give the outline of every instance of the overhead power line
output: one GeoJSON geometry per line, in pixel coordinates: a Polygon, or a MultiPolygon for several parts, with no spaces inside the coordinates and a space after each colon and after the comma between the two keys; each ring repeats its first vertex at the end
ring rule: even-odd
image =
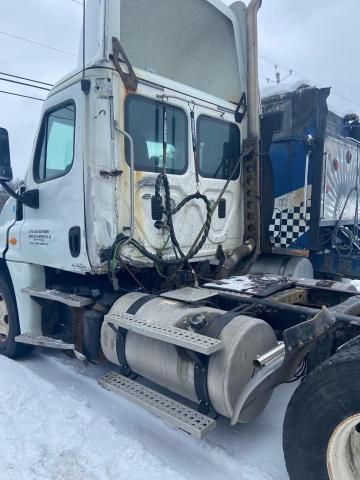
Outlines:
{"type": "MultiPolygon", "coordinates": [[[[320,82],[313,80],[291,68],[287,66],[275,62],[269,58],[261,55],[258,57],[264,61],[272,65],[276,68],[281,68],[288,71],[289,72],[291,72],[291,75],[295,75],[301,79],[305,80],[314,85],[318,85],[320,82]]],[[[358,101],[353,100],[343,95],[336,90],[335,89],[331,91],[332,95],[359,107],[360,107],[360,102],[358,101]]],[[[271,79],[264,77],[267,81],[271,81],[271,79]]]]}
{"type": "Polygon", "coordinates": [[[13,96],[21,97],[33,100],[44,102],[45,100],[41,98],[37,97],[30,96],[16,93],[7,91],[0,90],[0,94],[12,95],[13,96]]]}
{"type": "Polygon", "coordinates": [[[27,42],[27,43],[42,47],[48,49],[62,53],[70,56],[77,57],[77,55],[73,53],[54,47],[35,41],[31,40],[27,38],[12,34],[7,32],[1,31],[0,30],[0,34],[6,36],[27,42]]]}
{"type": "Polygon", "coordinates": [[[276,62],[273,60],[269,59],[269,58],[262,55],[260,55],[259,58],[268,63],[274,66],[274,67],[278,67],[284,69],[288,71],[291,71],[294,75],[307,80],[311,82],[312,83],[318,83],[308,78],[295,70],[291,68],[276,62]]]}
{"type": "Polygon", "coordinates": [[[352,100],[349,98],[340,94],[341,93],[335,93],[337,92],[335,89],[333,92],[332,90],[332,95],[333,95],[341,99],[359,107],[360,107],[360,102],[352,100]]]}
{"type": "Polygon", "coordinates": [[[50,88],[45,87],[36,85],[34,85],[27,83],[5,78],[0,77],[0,81],[16,84],[21,85],[28,87],[34,88],[46,91],[50,91],[50,88]]]}
{"type": "Polygon", "coordinates": [[[8,77],[14,78],[26,81],[35,83],[51,87],[55,86],[53,84],[37,80],[32,79],[25,77],[7,73],[3,72],[0,72],[0,75],[4,75],[8,77]]]}
{"type": "MultiPolygon", "coordinates": [[[[276,68],[281,68],[286,70],[290,73],[286,78],[292,75],[294,75],[316,86],[319,82],[311,79],[297,71],[289,67],[274,61],[267,57],[260,55],[260,59],[272,65],[276,68]]],[[[75,57],[77,56],[76,54],[45,44],[7,32],[0,31],[0,35],[4,35],[13,38],[38,46],[75,57]]],[[[3,72],[0,72],[0,75],[4,75],[9,77],[14,78],[28,82],[31,82],[52,87],[53,85],[49,83],[3,72]]],[[[351,99],[333,89],[332,94],[333,95],[360,108],[360,102],[351,99]]],[[[17,83],[17,84],[40,89],[48,91],[49,89],[30,84],[26,84],[21,82],[11,81],[8,79],[0,78],[0,80],[12,83],[17,83]]],[[[268,77],[261,75],[268,82],[276,82],[268,77]]],[[[76,0],[71,0],[75,3],[83,5],[83,2],[76,0]]],[[[25,98],[32,98],[32,97],[24,95],[25,98]]],[[[3,91],[0,93],[8,93],[3,91]]],[[[35,98],[37,100],[43,100],[35,98]]]]}

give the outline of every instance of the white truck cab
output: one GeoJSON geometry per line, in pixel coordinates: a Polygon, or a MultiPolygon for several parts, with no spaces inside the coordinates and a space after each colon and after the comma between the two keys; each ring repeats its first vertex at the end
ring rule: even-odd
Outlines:
{"type": "MultiPolygon", "coordinates": [[[[103,387],[139,404],[188,433],[200,438],[215,428],[217,415],[228,419],[231,426],[252,421],[264,410],[276,385],[304,377],[321,359],[330,357],[341,344],[357,350],[360,336],[360,298],[337,283],[318,284],[316,280],[295,279],[277,275],[246,275],[261,249],[260,180],[264,143],[260,141],[260,109],[257,60],[257,13],[262,0],[252,0],[248,6],[238,0],[228,7],[218,0],[87,0],[78,68],[59,82],[48,94],[23,187],[16,193],[7,184],[12,178],[8,132],[0,128],[0,185],[12,196],[0,214],[0,354],[14,358],[37,346],[69,351],[80,360],[92,362],[109,361],[116,369],[98,381],[103,387]],[[144,378],[153,388],[145,387],[136,377],[144,378]]],[[[330,402],[312,387],[311,376],[288,411],[284,446],[291,480],[325,480],[329,468],[339,470],[336,453],[346,450],[347,472],[355,471],[351,462],[359,448],[359,409],[354,395],[349,406],[340,401],[325,417],[316,460],[307,442],[304,462],[297,455],[303,429],[293,430],[294,419],[311,389],[315,406],[330,402]],[[333,429],[347,418],[341,438],[330,441],[333,429]],[[295,450],[291,439],[301,430],[295,450]]],[[[337,392],[345,393],[350,389],[346,375],[333,376],[337,392]]],[[[334,480],[358,480],[350,474],[334,480]]],[[[345,359],[352,363],[352,349],[345,359]]],[[[337,368],[343,367],[341,354],[337,368]]]]}
{"type": "MultiPolygon", "coordinates": [[[[230,175],[230,181],[212,218],[210,232],[196,259],[213,259],[219,246],[226,254],[240,245],[244,236],[243,221],[242,169],[239,160],[247,134],[247,117],[237,123],[234,115],[242,95],[246,95],[246,31],[244,27],[246,8],[242,2],[236,2],[233,8],[225,8],[220,0],[210,2],[187,0],[183,2],[157,2],[157,7],[151,2],[112,1],[88,2],[85,35],[85,62],[79,61],[79,69],[60,81],[49,94],[44,106],[42,119],[24,184],[25,191],[38,190],[39,202],[38,209],[23,204],[16,220],[8,231],[8,237],[18,240],[9,243],[4,234],[2,247],[6,260],[24,262],[79,273],[103,273],[107,271],[107,255],[119,235],[130,236],[154,254],[161,249],[164,258],[174,258],[168,230],[155,222],[152,201],[156,180],[160,173],[166,172],[170,185],[172,206],[176,207],[186,197],[199,191],[213,206],[230,175]],[[111,58],[122,53],[117,50],[117,44],[121,45],[130,62],[131,73],[123,73],[130,81],[124,82],[111,58]],[[211,39],[203,33],[208,30],[212,32],[211,39]],[[134,172],[130,169],[133,152],[134,172]],[[106,18],[99,27],[99,18],[106,18]],[[163,151],[166,142],[166,156],[163,151]]],[[[206,220],[206,204],[200,199],[187,203],[173,218],[175,232],[182,250],[187,253],[206,220]]],[[[129,244],[123,251],[125,262],[139,266],[150,266],[154,263],[129,244]]],[[[118,68],[128,70],[127,64],[116,61],[118,68]]]]}

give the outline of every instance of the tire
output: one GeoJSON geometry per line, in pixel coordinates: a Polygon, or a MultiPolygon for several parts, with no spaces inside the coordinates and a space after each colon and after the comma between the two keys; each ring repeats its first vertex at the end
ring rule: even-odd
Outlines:
{"type": "Polygon", "coordinates": [[[360,480],[360,470],[359,466],[360,456],[360,346],[358,341],[337,353],[319,366],[306,378],[293,395],[286,412],[283,433],[283,447],[287,469],[291,480],[360,480]],[[346,430],[350,434],[346,441],[336,443],[339,433],[346,430]],[[339,466],[338,461],[345,461],[350,463],[339,466]],[[351,425],[351,432],[344,427],[351,425]],[[344,450],[340,449],[345,445],[344,450]]]}
{"type": "Polygon", "coordinates": [[[28,346],[21,344],[15,342],[15,337],[20,334],[20,330],[16,300],[10,278],[6,273],[0,271],[0,354],[10,358],[14,358],[25,355],[30,349],[28,346]]]}

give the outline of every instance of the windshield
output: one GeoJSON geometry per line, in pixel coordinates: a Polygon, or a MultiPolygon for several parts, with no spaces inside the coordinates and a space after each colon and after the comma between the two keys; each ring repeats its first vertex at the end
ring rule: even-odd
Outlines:
{"type": "MultiPolygon", "coordinates": [[[[198,150],[201,177],[227,180],[230,176],[236,165],[240,157],[240,131],[236,124],[231,123],[215,118],[204,116],[200,116],[198,120],[198,150]]],[[[238,179],[240,169],[240,164],[232,176],[232,180],[238,179]]]]}
{"type": "MultiPolygon", "coordinates": [[[[140,171],[157,172],[162,172],[164,165],[163,145],[164,135],[164,117],[165,115],[166,133],[166,172],[172,174],[182,174],[187,170],[188,160],[188,119],[184,111],[179,108],[157,101],[144,97],[136,95],[131,95],[127,97],[126,106],[126,118],[125,123],[127,132],[132,136],[134,143],[135,169],[140,171]]],[[[128,144],[126,150],[126,158],[128,163],[130,162],[128,144]]]]}

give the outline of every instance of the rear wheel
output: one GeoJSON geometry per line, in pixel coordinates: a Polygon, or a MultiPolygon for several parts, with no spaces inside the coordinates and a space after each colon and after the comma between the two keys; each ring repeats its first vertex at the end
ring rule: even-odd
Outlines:
{"type": "Polygon", "coordinates": [[[10,281],[6,273],[0,272],[0,354],[4,355],[10,358],[14,358],[25,354],[29,351],[29,347],[15,342],[15,337],[20,334],[20,329],[17,309],[15,297],[10,281]]]}
{"type": "Polygon", "coordinates": [[[360,480],[360,344],[355,344],[350,347],[345,348],[315,369],[305,380],[296,391],[288,406],[284,422],[283,445],[286,463],[289,474],[291,480],[360,480]]]}
{"type": "Polygon", "coordinates": [[[360,414],[357,414],[345,419],[336,429],[330,439],[327,451],[327,465],[330,478],[346,480],[360,479],[360,414]]]}

